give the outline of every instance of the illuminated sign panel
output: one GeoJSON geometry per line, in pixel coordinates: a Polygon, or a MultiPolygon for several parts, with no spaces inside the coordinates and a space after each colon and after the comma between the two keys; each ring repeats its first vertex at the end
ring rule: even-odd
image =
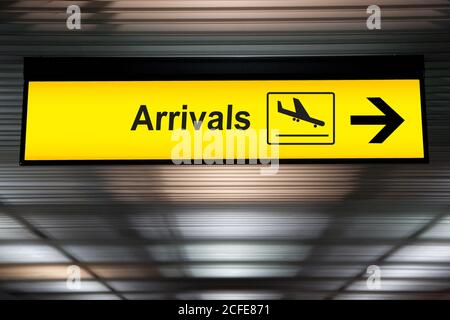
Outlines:
{"type": "MultiPolygon", "coordinates": [[[[322,71],[335,63],[329,59],[290,59],[289,64],[282,64],[287,60],[257,59],[248,64],[240,59],[197,59],[183,61],[164,59],[158,63],[154,59],[100,60],[95,63],[85,59],[34,59],[25,64],[25,94],[21,160],[22,164],[77,161],[121,161],[162,162],[184,160],[279,158],[281,162],[355,160],[426,160],[427,152],[420,59],[412,57],[396,62],[397,74],[388,58],[378,59],[380,69],[388,61],[391,68],[382,77],[374,66],[365,71],[351,72],[342,68],[342,61],[349,61],[348,67],[352,66],[351,59],[336,61],[335,71],[322,71]],[[60,70],[68,70],[67,76],[60,70]]],[[[367,64],[367,60],[354,58],[354,64],[367,64]]],[[[371,61],[377,66],[377,58],[371,61]]]]}

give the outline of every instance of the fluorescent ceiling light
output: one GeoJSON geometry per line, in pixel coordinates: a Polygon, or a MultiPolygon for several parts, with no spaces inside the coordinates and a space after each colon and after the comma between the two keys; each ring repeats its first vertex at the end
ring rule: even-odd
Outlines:
{"type": "Polygon", "coordinates": [[[89,262],[93,263],[98,262],[132,262],[141,261],[144,259],[151,260],[151,256],[147,254],[145,247],[139,250],[139,248],[130,246],[113,246],[107,245],[103,246],[95,245],[97,246],[89,245],[69,245],[64,247],[65,249],[80,260],[84,262],[89,262]]]}
{"type": "Polygon", "coordinates": [[[189,266],[185,269],[188,276],[198,278],[261,278],[268,277],[266,278],[281,277],[294,277],[299,270],[299,267],[291,266],[279,266],[263,265],[227,264],[222,265],[218,264],[212,265],[201,265],[189,266]]]}
{"type": "Polygon", "coordinates": [[[391,246],[386,246],[378,245],[374,246],[364,245],[344,245],[342,246],[331,246],[327,248],[323,248],[323,253],[319,252],[315,257],[316,258],[325,261],[330,261],[361,262],[370,262],[375,260],[389,250],[391,246]]]}
{"type": "MultiPolygon", "coordinates": [[[[404,280],[388,280],[382,278],[381,283],[381,287],[379,291],[406,291],[404,292],[413,291],[434,291],[443,290],[448,288],[448,283],[444,281],[415,280],[406,279],[404,280]]],[[[369,289],[367,285],[366,280],[362,280],[354,283],[346,290],[349,291],[374,291],[373,289],[369,289]]]]}
{"type": "Polygon", "coordinates": [[[238,211],[225,211],[212,209],[207,211],[193,212],[184,212],[176,215],[177,228],[185,238],[195,238],[228,239],[239,238],[243,239],[262,238],[279,238],[306,239],[317,238],[328,225],[328,218],[321,214],[307,214],[275,212],[270,213],[264,212],[238,211]]]}
{"type": "Polygon", "coordinates": [[[443,266],[423,265],[417,264],[405,265],[401,264],[399,265],[384,265],[380,266],[381,270],[381,275],[383,279],[390,278],[406,278],[404,279],[413,278],[438,278],[445,279],[450,278],[450,264],[447,266],[443,266]]]}
{"type": "Polygon", "coordinates": [[[48,294],[37,293],[36,295],[32,295],[31,297],[32,299],[47,300],[121,300],[118,296],[114,294],[102,293],[85,293],[87,294],[80,293],[82,294],[74,293],[76,294],[70,293],[71,294],[66,293],[47,295],[48,294]]]}
{"type": "Polygon", "coordinates": [[[433,245],[431,244],[426,244],[422,245],[418,244],[416,245],[412,245],[406,246],[400,249],[387,259],[387,261],[398,262],[450,262],[450,245],[440,244],[433,245]]]}
{"type": "Polygon", "coordinates": [[[309,247],[294,245],[281,245],[265,244],[225,243],[219,244],[192,244],[182,246],[182,249],[186,256],[187,260],[192,261],[299,261],[305,258],[309,251],[309,247]]]}
{"type": "Polygon", "coordinates": [[[8,282],[0,284],[0,288],[7,291],[16,292],[50,292],[48,293],[57,292],[75,293],[80,292],[108,292],[109,290],[104,286],[100,283],[95,281],[80,281],[80,289],[71,289],[67,287],[66,281],[62,281],[41,281],[31,282],[27,281],[13,282],[8,282]]]}
{"type": "Polygon", "coordinates": [[[4,245],[0,245],[0,263],[62,263],[70,261],[66,257],[57,250],[50,246],[44,245],[34,245],[28,244],[24,245],[14,244],[6,244],[4,245]]]}
{"type": "Polygon", "coordinates": [[[281,294],[276,292],[258,291],[239,291],[226,290],[222,291],[212,291],[198,292],[194,292],[179,294],[177,296],[178,299],[187,300],[198,300],[196,299],[205,300],[276,300],[281,298],[283,296],[281,294]]]}

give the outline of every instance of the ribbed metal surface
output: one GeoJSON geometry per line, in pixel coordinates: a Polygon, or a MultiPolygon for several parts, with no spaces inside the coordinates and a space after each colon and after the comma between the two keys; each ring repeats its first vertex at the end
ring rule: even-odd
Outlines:
{"type": "Polygon", "coordinates": [[[292,0],[272,1],[268,0],[226,1],[199,0],[133,1],[0,1],[0,289],[2,297],[100,299],[183,298],[381,298],[450,298],[450,235],[449,220],[450,184],[450,2],[445,0],[418,1],[392,0],[376,1],[382,9],[382,30],[371,31],[366,28],[366,9],[373,1],[292,0]],[[426,63],[425,86],[431,163],[423,165],[285,165],[276,176],[263,176],[258,167],[247,166],[213,167],[140,166],[52,167],[18,167],[22,95],[22,57],[27,56],[107,56],[360,55],[365,54],[424,54],[426,63]],[[381,289],[373,292],[365,286],[365,269],[372,264],[380,265],[385,278],[381,289]],[[83,288],[74,292],[65,286],[66,266],[77,263],[83,270],[83,288]],[[82,30],[66,30],[67,5],[79,4],[82,11],[82,30]]]}

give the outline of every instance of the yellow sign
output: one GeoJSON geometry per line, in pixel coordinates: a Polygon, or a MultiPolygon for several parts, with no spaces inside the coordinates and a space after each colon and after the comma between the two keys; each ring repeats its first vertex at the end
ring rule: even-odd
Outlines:
{"type": "Polygon", "coordinates": [[[420,86],[420,80],[247,80],[203,81],[29,81],[28,86],[24,134],[23,161],[92,160],[157,160],[229,158],[278,158],[287,160],[330,159],[424,159],[425,151],[420,86]],[[245,141],[229,146],[237,138],[245,141]]]}

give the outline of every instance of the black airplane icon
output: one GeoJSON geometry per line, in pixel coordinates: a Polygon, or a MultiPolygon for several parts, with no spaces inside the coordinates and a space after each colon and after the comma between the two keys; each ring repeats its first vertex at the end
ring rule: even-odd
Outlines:
{"type": "Polygon", "coordinates": [[[293,121],[297,121],[298,122],[301,120],[314,124],[314,127],[320,126],[324,126],[326,124],[323,121],[310,117],[303,105],[301,103],[299,99],[295,98],[293,98],[294,103],[295,107],[295,112],[288,110],[283,108],[282,105],[281,101],[278,101],[278,112],[287,115],[291,117],[293,117],[293,121]]]}

